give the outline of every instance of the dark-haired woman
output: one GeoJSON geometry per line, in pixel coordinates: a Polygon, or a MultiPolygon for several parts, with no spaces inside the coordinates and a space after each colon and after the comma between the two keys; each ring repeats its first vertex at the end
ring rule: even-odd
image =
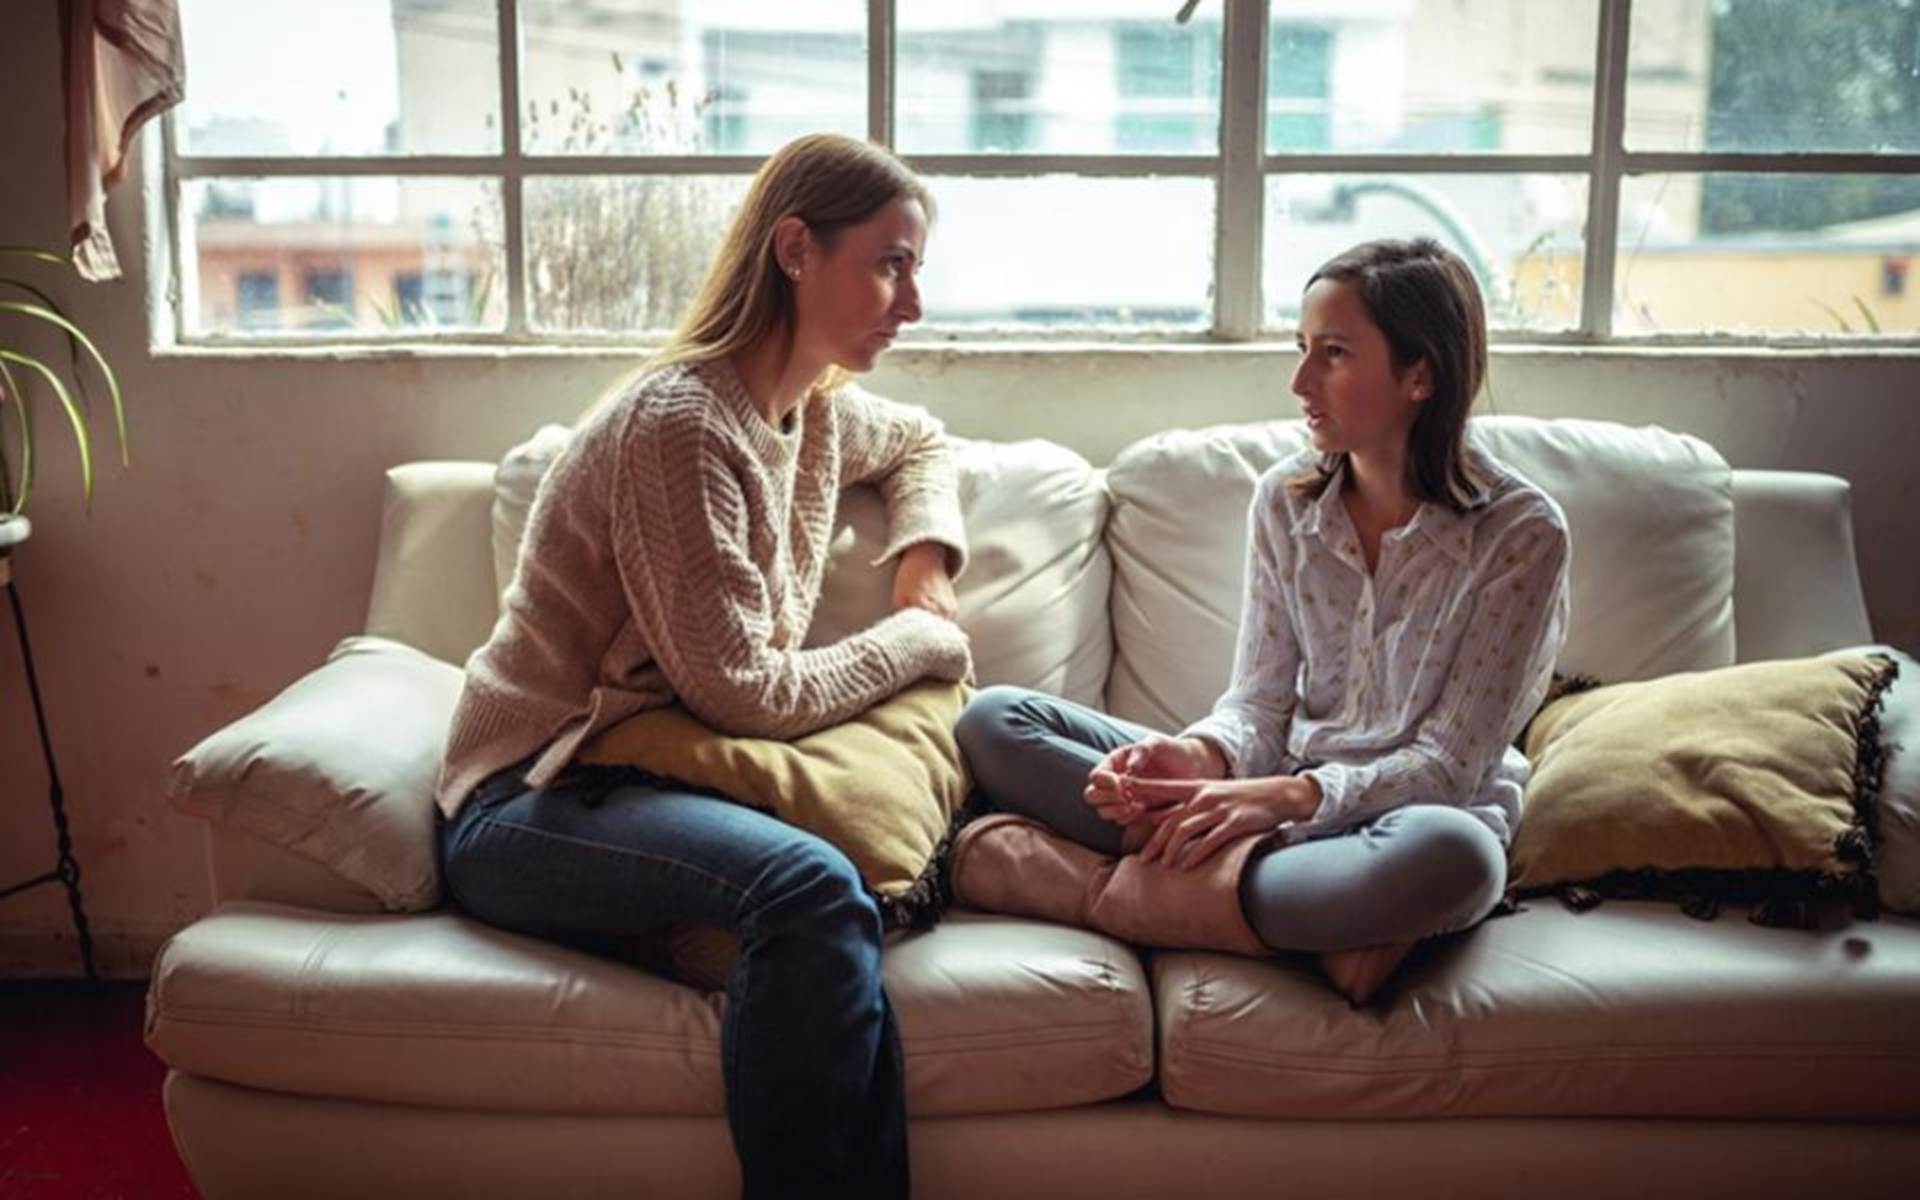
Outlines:
{"type": "Polygon", "coordinates": [[[1490,913],[1505,888],[1505,852],[1518,822],[1527,764],[1510,743],[1544,693],[1566,632],[1569,546],[1565,519],[1553,501],[1511,470],[1467,443],[1467,417],[1486,374],[1485,308],[1469,268],[1435,241],[1369,242],[1325,263],[1305,288],[1292,390],[1302,404],[1312,448],[1264,473],[1251,503],[1244,603],[1231,682],[1208,716],[1171,738],[1030,690],[984,690],[961,717],[960,742],[986,798],[1094,849],[1188,870],[1244,836],[1270,834],[1239,876],[1240,909],[1259,940],[1271,949],[1321,952],[1328,972],[1352,995],[1369,993],[1417,939],[1470,927],[1490,913]]]}

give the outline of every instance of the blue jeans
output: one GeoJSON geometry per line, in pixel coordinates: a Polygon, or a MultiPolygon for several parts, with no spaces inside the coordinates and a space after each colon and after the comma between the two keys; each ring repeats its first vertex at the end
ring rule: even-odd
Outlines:
{"type": "MultiPolygon", "coordinates": [[[[1291,951],[1327,951],[1414,940],[1469,928],[1487,916],[1499,901],[1506,883],[1506,850],[1488,826],[1454,805],[1431,803],[1397,808],[1349,832],[1291,845],[1271,841],[1254,852],[1240,881],[1241,908],[1253,930],[1270,949],[1291,951]]],[[[1121,853],[1122,830],[1099,816],[1082,797],[1091,770],[1109,752],[1148,735],[1146,728],[1037,691],[1001,686],[979,691],[959,719],[955,734],[980,792],[994,807],[1036,819],[1076,842],[1112,856],[1121,853]]]]}
{"type": "Polygon", "coordinates": [[[492,925],[592,950],[622,952],[672,921],[720,927],[736,933],[741,948],[726,988],[721,1048],[728,1120],[747,1199],[778,1196],[905,1197],[908,1185],[903,1063],[895,1020],[880,979],[882,918],[846,855],[817,837],[752,809],[624,769],[573,767],[545,788],[528,789],[516,767],[485,780],[440,833],[444,886],[459,907],[492,925]]]}

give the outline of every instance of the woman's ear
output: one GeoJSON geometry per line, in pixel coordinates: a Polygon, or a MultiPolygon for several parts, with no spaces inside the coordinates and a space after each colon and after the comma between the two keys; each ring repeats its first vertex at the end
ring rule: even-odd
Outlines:
{"type": "Polygon", "coordinates": [[[791,279],[798,280],[805,269],[810,245],[810,233],[805,222],[797,216],[789,215],[779,219],[774,226],[772,240],[776,261],[781,270],[791,279]]]}
{"type": "Polygon", "coordinates": [[[1409,369],[1402,381],[1403,393],[1411,403],[1422,403],[1431,396],[1433,391],[1433,373],[1430,360],[1422,358],[1409,369]]]}

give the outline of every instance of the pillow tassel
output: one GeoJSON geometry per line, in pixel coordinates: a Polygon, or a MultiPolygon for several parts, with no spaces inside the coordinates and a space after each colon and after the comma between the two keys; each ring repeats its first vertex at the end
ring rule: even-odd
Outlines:
{"type": "Polygon", "coordinates": [[[1872,860],[1872,843],[1867,831],[1859,825],[1852,825],[1834,837],[1833,848],[1836,856],[1842,863],[1862,867],[1869,865],[1872,860]]]}
{"type": "Polygon", "coordinates": [[[1570,910],[1577,913],[1583,913],[1598,907],[1602,900],[1602,894],[1594,888],[1576,884],[1571,884],[1557,888],[1557,894],[1565,906],[1570,910]]]}
{"type": "Polygon", "coordinates": [[[947,829],[922,870],[907,890],[895,896],[876,896],[882,915],[884,928],[888,930],[929,930],[941,920],[952,897],[949,868],[955,835],[964,822],[965,805],[953,812],[947,829]]]}
{"type": "Polygon", "coordinates": [[[1720,912],[1721,904],[1717,897],[1702,892],[1688,892],[1680,898],[1679,906],[1685,915],[1696,920],[1705,921],[1715,920],[1720,912]]]}
{"type": "Polygon", "coordinates": [[[1883,782],[1887,756],[1882,737],[1881,721],[1886,693],[1900,673],[1899,661],[1885,655],[1871,655],[1881,669],[1870,685],[1870,694],[1857,717],[1855,729],[1856,755],[1854,770],[1854,822],[1834,838],[1834,853],[1839,860],[1858,869],[1849,879],[1853,917],[1864,920],[1877,920],[1880,908],[1877,881],[1871,867],[1877,845],[1879,794],[1883,782]]]}
{"type": "Polygon", "coordinates": [[[1855,878],[1852,894],[1851,915],[1856,919],[1864,921],[1877,921],[1880,915],[1880,899],[1878,890],[1870,878],[1855,878]]]}
{"type": "Polygon", "coordinates": [[[1818,928],[1814,906],[1803,896],[1776,896],[1766,897],[1752,908],[1749,919],[1753,924],[1771,928],[1794,928],[1811,931],[1818,928]]]}

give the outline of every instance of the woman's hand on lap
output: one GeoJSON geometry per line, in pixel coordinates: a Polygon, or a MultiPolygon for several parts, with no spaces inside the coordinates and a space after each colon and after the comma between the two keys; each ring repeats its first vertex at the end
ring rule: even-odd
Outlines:
{"type": "Polygon", "coordinates": [[[1318,784],[1307,776],[1272,776],[1237,780],[1179,780],[1131,779],[1129,789],[1150,806],[1146,817],[1158,826],[1138,853],[1144,862],[1160,862],[1173,869],[1186,870],[1197,866],[1229,842],[1246,835],[1272,832],[1284,823],[1311,818],[1322,798],[1318,784]]]}
{"type": "Polygon", "coordinates": [[[1195,737],[1172,738],[1153,733],[1144,738],[1112,750],[1093,768],[1082,796],[1101,818],[1123,827],[1140,819],[1157,804],[1144,801],[1134,790],[1134,782],[1142,778],[1185,780],[1221,779],[1228,773],[1225,758],[1209,740],[1195,737]]]}

